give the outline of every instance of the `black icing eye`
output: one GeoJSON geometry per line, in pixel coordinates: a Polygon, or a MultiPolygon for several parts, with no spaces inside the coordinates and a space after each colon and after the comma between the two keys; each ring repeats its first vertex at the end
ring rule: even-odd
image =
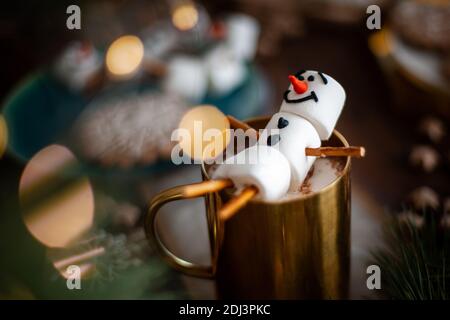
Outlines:
{"type": "Polygon", "coordinates": [[[304,80],[304,76],[300,76],[302,75],[298,76],[297,75],[297,79],[303,81],[304,80]]]}
{"type": "Polygon", "coordinates": [[[272,146],[272,145],[276,145],[280,140],[281,138],[279,134],[275,134],[277,135],[272,135],[267,138],[267,145],[272,146]]]}
{"type": "Polygon", "coordinates": [[[310,75],[307,79],[307,80],[312,82],[313,80],[314,82],[314,78],[315,79],[313,75],[310,75]]]}
{"type": "Polygon", "coordinates": [[[280,129],[284,128],[288,126],[289,122],[288,120],[282,117],[281,116],[278,120],[277,128],[278,127],[280,129]]]}

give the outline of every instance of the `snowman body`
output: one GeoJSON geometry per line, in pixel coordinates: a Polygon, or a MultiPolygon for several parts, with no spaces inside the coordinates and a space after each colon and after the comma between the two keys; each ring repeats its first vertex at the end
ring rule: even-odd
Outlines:
{"type": "Polygon", "coordinates": [[[306,156],[305,152],[305,148],[315,148],[320,147],[321,141],[317,132],[310,122],[299,116],[285,112],[280,112],[273,115],[260,137],[258,141],[258,145],[268,145],[280,151],[288,159],[291,169],[290,191],[296,191],[303,182],[309,170],[317,157],[306,156]]]}

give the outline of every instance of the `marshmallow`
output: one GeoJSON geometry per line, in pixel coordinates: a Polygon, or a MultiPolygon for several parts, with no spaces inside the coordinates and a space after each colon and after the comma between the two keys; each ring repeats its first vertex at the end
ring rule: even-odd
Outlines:
{"type": "Polygon", "coordinates": [[[232,49],[235,55],[240,59],[249,61],[249,60],[253,59],[257,49],[260,30],[259,24],[255,18],[244,14],[233,14],[228,17],[226,21],[227,33],[227,37],[226,41],[228,46],[232,49]]]}
{"type": "Polygon", "coordinates": [[[244,63],[234,55],[233,51],[227,47],[222,45],[217,47],[210,51],[206,57],[211,88],[214,93],[221,94],[226,94],[235,88],[244,81],[246,74],[246,69],[244,63]]]}
{"type": "Polygon", "coordinates": [[[291,169],[291,174],[290,191],[298,191],[298,189],[303,182],[311,167],[316,159],[315,157],[305,155],[305,147],[316,148],[321,146],[321,141],[317,132],[310,122],[296,115],[284,112],[280,112],[273,115],[259,139],[258,144],[263,145],[270,145],[274,148],[279,150],[289,161],[291,169]]]}
{"type": "Polygon", "coordinates": [[[328,75],[315,71],[308,70],[299,72],[295,75],[295,79],[291,79],[291,84],[284,95],[283,102],[280,108],[280,111],[293,113],[306,119],[314,126],[322,140],[327,140],[331,135],[338,119],[343,108],[346,96],[344,89],[338,82],[328,75]]]}
{"type": "Polygon", "coordinates": [[[91,44],[78,41],[76,41],[69,44],[69,45],[57,59],[53,67],[53,71],[56,77],[67,85],[72,91],[81,91],[87,86],[92,78],[102,67],[103,62],[98,52],[91,44]]]}
{"type": "Polygon", "coordinates": [[[177,43],[178,39],[177,33],[173,31],[175,30],[171,22],[166,21],[162,22],[158,22],[153,26],[143,31],[144,53],[144,59],[148,61],[153,62],[156,60],[162,60],[170,51],[174,49],[177,43]]]}
{"type": "Polygon", "coordinates": [[[289,188],[290,174],[291,176],[289,163],[285,156],[277,149],[263,145],[255,145],[240,152],[234,156],[230,157],[221,165],[217,169],[212,175],[212,179],[228,178],[232,180],[236,188],[239,189],[252,185],[256,186],[259,191],[256,197],[266,200],[277,200],[286,194],[289,188]]]}
{"type": "Polygon", "coordinates": [[[193,102],[198,102],[206,95],[208,82],[207,77],[207,71],[205,66],[201,59],[187,56],[176,56],[168,63],[167,74],[164,80],[163,86],[165,90],[175,93],[193,102]]]}

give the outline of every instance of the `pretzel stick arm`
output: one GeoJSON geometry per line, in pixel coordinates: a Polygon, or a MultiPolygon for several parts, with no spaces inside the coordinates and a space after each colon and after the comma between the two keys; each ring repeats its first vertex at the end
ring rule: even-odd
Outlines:
{"type": "Polygon", "coordinates": [[[250,130],[254,130],[256,134],[256,137],[259,138],[259,131],[250,126],[246,123],[230,115],[227,115],[227,118],[230,124],[230,127],[238,129],[241,129],[245,131],[250,130]]]}
{"type": "Polygon", "coordinates": [[[250,186],[244,188],[238,195],[234,197],[223,206],[219,211],[219,218],[223,221],[227,220],[233,216],[243,207],[258,193],[258,189],[254,186],[250,186]]]}
{"type": "Polygon", "coordinates": [[[194,198],[208,193],[215,192],[219,191],[225,188],[233,186],[233,182],[229,179],[221,179],[217,180],[210,180],[185,186],[183,192],[183,196],[186,198],[194,198]]]}
{"type": "Polygon", "coordinates": [[[305,148],[305,154],[308,156],[324,157],[331,156],[347,156],[360,158],[365,156],[365,148],[358,146],[352,146],[350,147],[331,147],[309,148],[305,148]]]}

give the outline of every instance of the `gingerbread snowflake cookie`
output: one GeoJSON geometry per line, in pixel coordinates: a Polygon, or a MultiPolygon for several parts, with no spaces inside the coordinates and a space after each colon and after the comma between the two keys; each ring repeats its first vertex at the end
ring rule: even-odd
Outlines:
{"type": "Polygon", "coordinates": [[[109,166],[130,167],[137,164],[146,165],[154,163],[158,158],[169,158],[173,144],[170,139],[172,131],[177,128],[179,122],[187,107],[181,99],[163,94],[150,92],[143,94],[137,94],[119,98],[108,98],[93,103],[78,119],[73,130],[77,148],[84,158],[109,166]]]}
{"type": "Polygon", "coordinates": [[[429,49],[450,52],[450,2],[437,0],[417,1],[403,1],[394,7],[391,16],[392,25],[395,31],[405,40],[409,43],[425,49],[429,49]]]}

